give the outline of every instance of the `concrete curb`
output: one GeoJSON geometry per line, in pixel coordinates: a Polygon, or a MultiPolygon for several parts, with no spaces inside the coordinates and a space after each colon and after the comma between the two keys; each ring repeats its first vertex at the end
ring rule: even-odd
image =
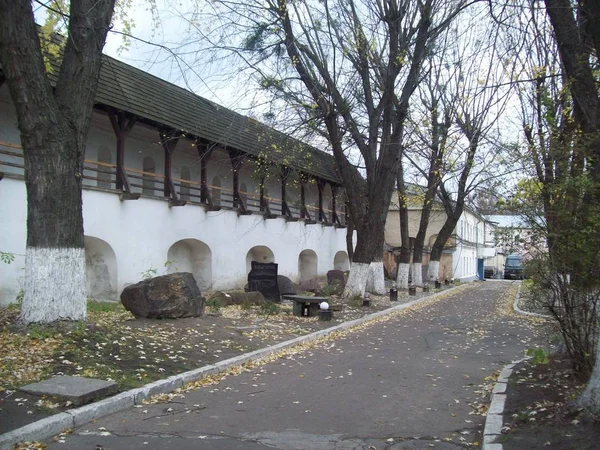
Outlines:
{"type": "Polygon", "coordinates": [[[211,375],[217,374],[250,361],[257,361],[280,351],[297,345],[310,342],[326,336],[335,332],[346,330],[402,310],[444,294],[448,292],[450,288],[375,313],[322,330],[286,341],[213,364],[172,376],[166,379],[157,381],[138,388],[123,392],[103,400],[57,414],[0,435],[0,450],[10,450],[15,443],[26,441],[38,441],[61,433],[64,429],[77,427],[109,414],[121,411],[139,404],[145,399],[158,394],[171,392],[189,383],[201,380],[211,375]]]}
{"type": "Polygon", "coordinates": [[[513,305],[513,310],[519,314],[528,316],[532,317],[536,317],[548,319],[552,319],[553,317],[552,316],[543,314],[530,312],[520,309],[519,304],[520,297],[522,284],[519,284],[519,287],[513,305]]]}
{"type": "Polygon", "coordinates": [[[502,435],[503,417],[507,395],[505,393],[507,389],[507,384],[515,366],[532,358],[526,357],[513,362],[505,366],[500,373],[492,391],[491,402],[486,416],[483,439],[482,450],[503,450],[503,444],[496,442],[497,438],[502,435]]]}
{"type": "MultiPolygon", "coordinates": [[[[482,450],[503,450],[503,444],[495,442],[502,433],[503,421],[503,416],[505,407],[507,384],[515,366],[532,358],[526,357],[505,366],[500,373],[492,391],[491,402],[488,410],[486,416],[483,439],[482,450]]],[[[551,318],[550,316],[521,310],[518,305],[520,299],[521,287],[520,283],[513,305],[513,308],[516,313],[527,316],[545,318],[551,318]]]]}

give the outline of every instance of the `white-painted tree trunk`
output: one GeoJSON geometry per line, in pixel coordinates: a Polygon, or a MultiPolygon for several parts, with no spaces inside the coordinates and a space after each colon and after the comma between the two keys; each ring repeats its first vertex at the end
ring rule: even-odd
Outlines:
{"type": "Polygon", "coordinates": [[[403,289],[408,290],[409,278],[410,264],[404,263],[398,263],[397,282],[397,289],[403,289]]]}
{"type": "Polygon", "coordinates": [[[370,272],[366,288],[366,291],[373,294],[382,295],[386,294],[383,261],[378,261],[376,262],[371,262],[370,267],[370,272]]]}
{"type": "Polygon", "coordinates": [[[26,323],[47,323],[59,320],[86,320],[86,286],[85,253],[84,248],[34,248],[28,247],[26,251],[25,266],[24,295],[21,311],[21,320],[26,323]]]}
{"type": "Polygon", "coordinates": [[[362,263],[352,262],[343,295],[346,298],[351,298],[357,296],[363,297],[365,292],[370,272],[370,264],[362,263]]]}
{"type": "Polygon", "coordinates": [[[423,285],[422,274],[422,263],[413,263],[412,266],[412,282],[413,286],[417,286],[419,287],[423,285]]]}
{"type": "Polygon", "coordinates": [[[438,261],[430,261],[428,265],[428,278],[429,282],[433,284],[434,282],[439,280],[439,270],[440,262],[438,261]]]}

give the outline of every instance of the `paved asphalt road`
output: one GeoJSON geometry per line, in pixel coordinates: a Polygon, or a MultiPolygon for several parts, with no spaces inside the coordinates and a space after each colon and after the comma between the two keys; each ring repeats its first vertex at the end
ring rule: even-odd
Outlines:
{"type": "Polygon", "coordinates": [[[480,448],[484,416],[473,413],[482,400],[480,392],[486,378],[506,364],[523,356],[524,350],[538,342],[534,326],[527,319],[506,314],[513,282],[487,281],[462,288],[438,301],[369,325],[295,355],[290,355],[236,376],[230,376],[217,384],[186,393],[184,398],[175,398],[169,403],[146,405],[111,415],[77,429],[61,443],[49,443],[50,449],[283,449],[287,450],[306,449],[324,450],[369,449],[414,450],[480,448]]]}

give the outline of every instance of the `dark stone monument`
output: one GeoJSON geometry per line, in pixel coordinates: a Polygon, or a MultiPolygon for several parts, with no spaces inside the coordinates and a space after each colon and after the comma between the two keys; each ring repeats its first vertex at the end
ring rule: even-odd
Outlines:
{"type": "Polygon", "coordinates": [[[281,301],[277,275],[278,265],[277,263],[261,263],[256,261],[252,261],[251,264],[252,269],[248,275],[248,287],[249,291],[258,291],[262,293],[266,299],[276,302],[280,302],[281,301]]]}

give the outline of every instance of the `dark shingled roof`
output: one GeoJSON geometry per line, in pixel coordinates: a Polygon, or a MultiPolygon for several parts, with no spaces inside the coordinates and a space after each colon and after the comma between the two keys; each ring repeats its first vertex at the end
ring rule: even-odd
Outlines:
{"type": "MultiPolygon", "coordinates": [[[[340,184],[341,180],[336,170],[333,156],[291,137],[255,120],[212,102],[191,92],[104,54],[96,97],[96,103],[107,106],[133,114],[142,119],[169,127],[201,139],[239,150],[254,156],[264,156],[272,162],[285,165],[318,177],[340,184]]],[[[57,58],[50,58],[54,71],[48,76],[54,84],[60,69],[57,58]]]]}

